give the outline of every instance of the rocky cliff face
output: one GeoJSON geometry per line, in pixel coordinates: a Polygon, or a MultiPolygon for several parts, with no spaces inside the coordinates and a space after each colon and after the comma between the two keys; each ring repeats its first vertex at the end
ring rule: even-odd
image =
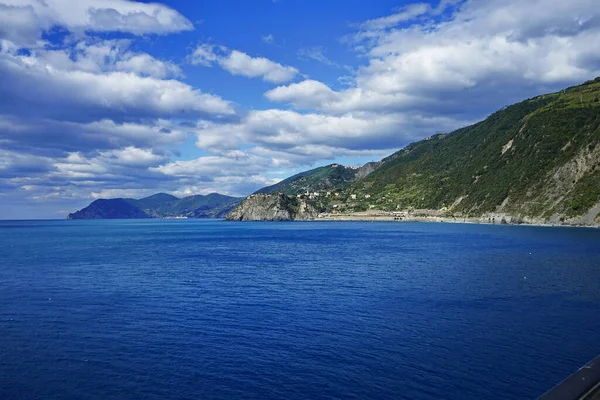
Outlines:
{"type": "Polygon", "coordinates": [[[294,196],[289,196],[282,193],[274,193],[272,194],[255,194],[248,197],[235,209],[227,215],[226,219],[234,221],[283,221],[306,220],[311,220],[316,218],[318,213],[315,207],[310,203],[303,199],[298,198],[294,196]]]}
{"type": "Polygon", "coordinates": [[[376,170],[380,165],[381,167],[382,162],[370,162],[360,167],[356,175],[356,179],[362,179],[364,178],[376,170]]]}

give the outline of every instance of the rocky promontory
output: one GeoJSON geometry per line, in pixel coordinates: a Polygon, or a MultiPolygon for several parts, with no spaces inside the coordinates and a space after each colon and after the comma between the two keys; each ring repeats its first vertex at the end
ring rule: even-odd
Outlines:
{"type": "Polygon", "coordinates": [[[283,221],[306,220],[312,220],[316,218],[318,214],[317,209],[310,202],[296,196],[289,196],[282,193],[273,193],[271,194],[254,194],[248,197],[236,208],[227,215],[226,219],[232,221],[283,221]]]}

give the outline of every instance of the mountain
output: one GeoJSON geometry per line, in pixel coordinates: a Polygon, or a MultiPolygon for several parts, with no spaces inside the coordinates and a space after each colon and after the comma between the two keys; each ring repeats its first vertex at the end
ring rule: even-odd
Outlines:
{"type": "Polygon", "coordinates": [[[67,219],[128,219],[151,218],[151,216],[146,213],[141,209],[133,204],[134,199],[129,199],[118,198],[114,199],[100,199],[96,200],[83,209],[68,215],[67,219]]]}
{"type": "Polygon", "coordinates": [[[292,195],[345,187],[354,182],[359,171],[358,167],[348,167],[337,164],[332,164],[300,173],[286,179],[274,185],[263,188],[253,194],[282,193],[292,195]]]}
{"type": "Polygon", "coordinates": [[[438,135],[410,145],[384,160],[381,166],[370,175],[352,186],[353,193],[372,195],[370,203],[389,209],[405,209],[411,207],[419,209],[436,209],[447,208],[451,211],[471,215],[479,215],[491,212],[505,212],[512,215],[522,215],[548,220],[556,220],[583,217],[595,219],[600,209],[600,78],[554,94],[539,96],[508,107],[493,114],[481,122],[445,135],[438,135]]]}
{"type": "MultiPolygon", "coordinates": [[[[588,224],[600,223],[600,77],[592,81],[554,93],[535,97],[499,110],[480,122],[447,134],[438,134],[411,144],[372,166],[369,175],[363,176],[355,173],[354,180],[334,196],[319,196],[316,202],[321,211],[362,211],[371,209],[384,211],[419,210],[425,215],[430,211],[436,211],[437,215],[456,216],[482,216],[501,214],[503,219],[514,222],[588,224]]],[[[286,191],[304,177],[302,173],[278,184],[286,191]]],[[[312,187],[320,187],[318,169],[307,171],[312,187]]]]}
{"type": "Polygon", "coordinates": [[[183,198],[173,204],[171,214],[179,215],[183,215],[195,218],[222,218],[238,204],[243,199],[226,196],[216,193],[212,193],[207,195],[196,195],[183,198]]]}
{"type": "Polygon", "coordinates": [[[68,215],[67,219],[117,219],[150,218],[182,217],[195,218],[222,218],[232,210],[242,199],[214,193],[207,195],[197,195],[180,198],[164,193],[160,193],[141,199],[102,199],[96,200],[83,209],[68,215]]]}
{"type": "Polygon", "coordinates": [[[143,209],[155,209],[167,206],[172,204],[180,200],[180,199],[172,195],[164,193],[158,193],[153,195],[134,201],[136,205],[143,209]]]}

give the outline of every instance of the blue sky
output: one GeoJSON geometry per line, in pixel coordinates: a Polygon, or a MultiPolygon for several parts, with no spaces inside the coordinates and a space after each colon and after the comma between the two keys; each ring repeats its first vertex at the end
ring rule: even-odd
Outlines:
{"type": "Polygon", "coordinates": [[[0,0],[0,218],[60,218],[100,197],[140,197],[160,191],[182,196],[215,192],[243,196],[297,172],[335,162],[353,166],[384,157],[416,140],[472,123],[503,106],[542,93],[556,90],[600,76],[600,15],[596,0],[489,0],[485,1],[447,0],[428,2],[392,1],[235,0],[146,2],[125,0],[0,0]]]}

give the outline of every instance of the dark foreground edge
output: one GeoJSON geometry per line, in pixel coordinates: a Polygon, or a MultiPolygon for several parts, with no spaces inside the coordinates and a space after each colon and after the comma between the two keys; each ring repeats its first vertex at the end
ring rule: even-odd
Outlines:
{"type": "Polygon", "coordinates": [[[546,393],[537,399],[539,400],[600,400],[600,355],[546,393]]]}

